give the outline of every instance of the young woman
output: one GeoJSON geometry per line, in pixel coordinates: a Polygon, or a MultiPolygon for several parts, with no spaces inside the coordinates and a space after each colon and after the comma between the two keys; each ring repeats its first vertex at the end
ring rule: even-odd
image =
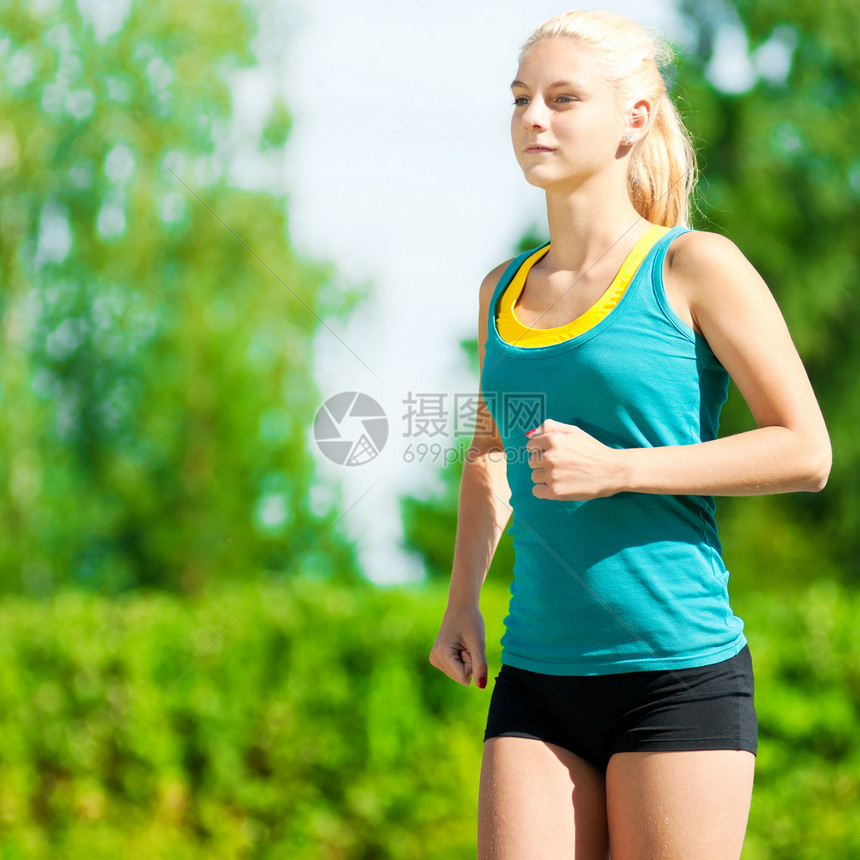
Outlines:
{"type": "Polygon", "coordinates": [[[513,508],[515,574],[498,678],[491,698],[480,783],[478,849],[480,858],[607,858],[721,858],[740,856],[750,805],[757,737],[751,662],[741,620],[731,611],[714,517],[714,496],[821,490],[832,462],[828,435],[807,375],[768,287],[733,243],[719,235],[687,228],[695,169],[692,148],[658,71],[666,50],[633,22],[602,12],[570,12],[548,21],[525,43],[513,83],[512,145],[527,181],[545,190],[550,242],[491,271],[480,289],[481,412],[463,474],[450,598],[430,661],[457,682],[486,687],[488,674],[479,592],[495,549],[513,508]],[[758,429],[717,439],[717,426],[730,375],[746,400],[758,429]]]}

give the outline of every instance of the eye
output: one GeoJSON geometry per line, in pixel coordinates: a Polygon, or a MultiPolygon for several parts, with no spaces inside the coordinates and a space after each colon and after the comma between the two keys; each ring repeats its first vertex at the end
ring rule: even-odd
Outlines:
{"type": "Polygon", "coordinates": [[[516,106],[520,106],[524,105],[528,103],[528,98],[524,96],[514,97],[513,104],[516,106]]]}
{"type": "Polygon", "coordinates": [[[557,97],[556,101],[562,103],[572,103],[579,100],[576,97],[568,95],[562,95],[557,97]]]}

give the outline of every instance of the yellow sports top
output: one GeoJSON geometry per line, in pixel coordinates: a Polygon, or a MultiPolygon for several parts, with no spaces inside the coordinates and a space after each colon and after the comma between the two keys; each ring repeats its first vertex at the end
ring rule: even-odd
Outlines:
{"type": "Polygon", "coordinates": [[[611,313],[621,299],[641,263],[651,248],[671,228],[654,225],[641,237],[626,258],[612,282],[597,302],[580,316],[565,325],[547,328],[531,328],[520,322],[515,315],[514,308],[523,290],[529,271],[550,249],[549,243],[537,250],[525,260],[502,295],[499,303],[497,326],[501,338],[509,343],[524,347],[540,347],[568,340],[587,331],[611,313]]]}

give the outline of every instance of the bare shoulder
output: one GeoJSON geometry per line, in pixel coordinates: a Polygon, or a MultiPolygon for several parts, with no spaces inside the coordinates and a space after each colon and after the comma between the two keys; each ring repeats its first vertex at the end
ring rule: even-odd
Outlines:
{"type": "Polygon", "coordinates": [[[678,237],[671,268],[664,268],[664,280],[667,284],[667,293],[671,291],[684,302],[695,330],[704,337],[734,379],[744,371],[737,368],[742,356],[744,361],[763,361],[760,350],[765,347],[771,356],[780,355],[784,357],[794,350],[785,320],[768,285],[749,260],[731,240],[718,234],[695,231],[678,237]]]}
{"type": "Polygon", "coordinates": [[[665,263],[665,272],[678,288],[686,294],[691,301],[717,292],[722,293],[740,285],[750,286],[752,282],[765,286],[755,269],[735,243],[721,234],[705,231],[690,231],[680,235],[669,245],[665,263]]]}
{"type": "Polygon", "coordinates": [[[512,261],[513,258],[500,264],[494,268],[486,275],[482,281],[480,289],[480,301],[482,306],[488,306],[494,292],[504,272],[512,261]]]}
{"type": "Polygon", "coordinates": [[[664,265],[664,282],[670,301],[680,309],[679,313],[701,333],[708,317],[736,313],[751,312],[753,308],[774,304],[771,292],[758,272],[734,242],[720,234],[704,231],[690,231],[680,235],[670,244],[664,265]]]}
{"type": "Polygon", "coordinates": [[[705,231],[692,230],[679,235],[669,246],[666,257],[666,264],[673,277],[682,280],[708,278],[721,275],[734,268],[752,268],[749,262],[735,243],[721,234],[705,231]]]}
{"type": "Polygon", "coordinates": [[[482,281],[479,294],[479,318],[478,322],[479,344],[479,369],[483,366],[484,345],[487,337],[488,329],[488,318],[490,303],[495,290],[504,272],[511,261],[510,260],[497,266],[486,275],[482,281]]]}

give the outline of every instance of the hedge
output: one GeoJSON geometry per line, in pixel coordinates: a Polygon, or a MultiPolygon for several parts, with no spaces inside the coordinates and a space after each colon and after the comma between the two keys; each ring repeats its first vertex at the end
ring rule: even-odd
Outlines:
{"type": "MultiPolygon", "coordinates": [[[[220,591],[194,603],[162,593],[141,593],[118,600],[80,592],[61,593],[47,601],[12,599],[0,608],[0,854],[5,858],[245,858],[473,858],[474,822],[483,724],[489,691],[461,687],[442,676],[426,660],[446,599],[440,585],[392,589],[337,585],[298,578],[265,591],[264,584],[220,591]]],[[[761,741],[746,858],[810,858],[860,857],[860,744],[857,733],[860,675],[860,637],[855,624],[860,598],[833,585],[818,584],[796,595],[747,595],[739,611],[745,615],[756,669],[761,741]]],[[[484,597],[492,674],[508,595],[490,584],[484,597]]]]}

